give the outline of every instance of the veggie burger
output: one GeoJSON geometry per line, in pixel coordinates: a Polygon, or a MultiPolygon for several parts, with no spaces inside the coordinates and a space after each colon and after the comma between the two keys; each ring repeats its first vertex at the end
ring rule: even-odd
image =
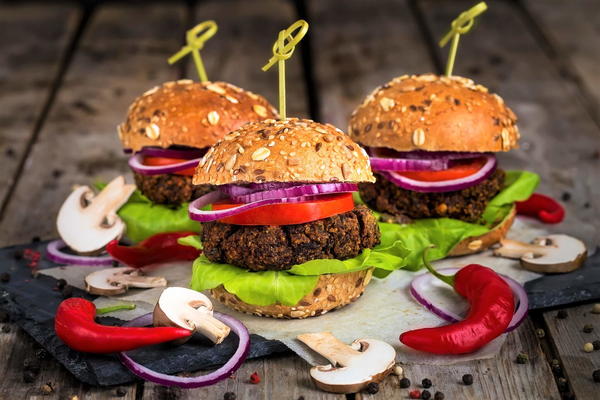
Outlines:
{"type": "Polygon", "coordinates": [[[135,100],[129,108],[125,122],[118,126],[118,133],[125,150],[134,153],[128,163],[134,173],[136,185],[144,195],[154,203],[159,204],[176,205],[190,201],[211,190],[208,186],[192,186],[192,177],[196,166],[207,149],[227,133],[238,128],[245,123],[276,117],[277,113],[265,98],[225,82],[195,82],[191,80],[180,80],[172,82],[168,82],[149,90],[135,100]]]}
{"type": "MultiPolygon", "coordinates": [[[[376,179],[376,183],[364,183],[359,186],[361,199],[373,209],[386,214],[395,222],[405,223],[415,219],[448,217],[470,223],[481,223],[488,203],[505,187],[506,173],[497,167],[496,152],[505,152],[518,147],[519,131],[516,124],[517,117],[498,95],[490,93],[486,88],[464,77],[427,75],[400,76],[372,92],[354,112],[350,120],[349,133],[356,142],[366,147],[376,179]]],[[[494,229],[476,238],[464,239],[453,248],[451,255],[466,254],[482,250],[495,243],[506,234],[514,219],[515,211],[511,203],[508,213],[493,221],[494,229]]]]}
{"type": "Polygon", "coordinates": [[[210,185],[217,189],[190,203],[190,217],[202,223],[201,240],[204,254],[195,261],[191,287],[197,291],[209,289],[212,296],[228,306],[239,311],[278,318],[301,318],[319,315],[357,300],[371,279],[373,268],[364,265],[366,254],[380,242],[380,233],[375,218],[366,207],[354,204],[352,196],[360,182],[374,182],[367,154],[343,132],[333,126],[302,119],[291,118],[282,121],[270,120],[249,123],[226,135],[208,151],[197,166],[193,181],[194,185],[210,185]]]}

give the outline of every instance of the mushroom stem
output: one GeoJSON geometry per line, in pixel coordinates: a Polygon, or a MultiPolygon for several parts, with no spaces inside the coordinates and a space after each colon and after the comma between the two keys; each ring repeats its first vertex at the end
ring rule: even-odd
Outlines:
{"type": "Polygon", "coordinates": [[[528,256],[532,257],[544,255],[548,253],[548,247],[540,245],[534,244],[530,244],[508,239],[502,239],[500,242],[501,247],[494,250],[494,255],[509,258],[519,259],[524,256],[528,256]]]}
{"type": "Polygon", "coordinates": [[[313,350],[324,357],[334,366],[347,366],[351,364],[351,360],[361,355],[361,353],[339,340],[330,332],[323,332],[319,333],[308,333],[299,335],[297,338],[313,350]]]}
{"type": "Polygon", "coordinates": [[[86,208],[88,213],[95,216],[94,220],[100,225],[106,217],[109,222],[114,222],[118,209],[123,205],[135,190],[135,185],[127,184],[126,185],[123,176],[119,176],[114,179],[97,195],[91,200],[89,205],[86,208]]]}
{"type": "Polygon", "coordinates": [[[200,333],[216,344],[222,343],[224,339],[230,334],[230,328],[222,322],[212,316],[212,311],[205,307],[201,307],[195,310],[186,309],[182,316],[188,323],[193,330],[200,333]]]}

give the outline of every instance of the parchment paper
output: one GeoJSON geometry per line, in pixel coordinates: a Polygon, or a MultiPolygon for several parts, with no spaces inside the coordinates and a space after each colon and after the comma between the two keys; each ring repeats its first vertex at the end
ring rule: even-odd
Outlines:
{"type": "MultiPolygon", "coordinates": [[[[348,343],[357,338],[373,338],[386,341],[396,348],[399,362],[423,364],[449,364],[477,359],[491,358],[498,352],[505,339],[504,334],[476,353],[462,356],[435,356],[414,351],[401,344],[398,339],[400,333],[408,330],[439,325],[446,323],[415,302],[408,293],[408,287],[416,273],[401,270],[393,273],[384,280],[373,279],[363,296],[357,301],[341,309],[318,317],[301,320],[277,320],[239,313],[214,302],[214,309],[233,315],[244,323],[251,332],[267,338],[280,340],[296,353],[313,365],[325,361],[294,338],[299,334],[309,332],[330,331],[341,340],[348,343]]],[[[477,263],[494,268],[497,272],[509,276],[522,283],[541,276],[521,268],[518,261],[495,257],[488,251],[475,255],[445,259],[434,263],[435,268],[460,267],[470,263],[477,263]]],[[[163,289],[144,290],[131,290],[126,294],[110,298],[100,297],[95,301],[98,306],[112,305],[117,301],[136,302],[137,310],[114,313],[115,318],[129,319],[151,311],[163,289]]],[[[152,268],[148,274],[166,276],[170,286],[187,286],[191,277],[191,263],[171,263],[152,268]]],[[[540,235],[547,233],[547,227],[529,219],[518,218],[508,237],[527,242],[540,235]]],[[[41,272],[59,279],[64,277],[72,286],[83,287],[83,278],[95,268],[88,267],[70,266],[47,269],[41,272]]],[[[459,314],[464,313],[467,308],[466,303],[448,287],[440,282],[437,294],[438,303],[459,314]]]]}

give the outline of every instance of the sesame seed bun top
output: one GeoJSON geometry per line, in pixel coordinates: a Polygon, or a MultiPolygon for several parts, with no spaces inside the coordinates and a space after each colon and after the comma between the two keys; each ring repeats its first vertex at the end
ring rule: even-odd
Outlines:
{"type": "Polygon", "coordinates": [[[165,148],[175,145],[203,148],[212,145],[227,133],[236,129],[247,122],[277,117],[277,112],[265,98],[226,82],[195,82],[190,79],[164,83],[149,90],[135,100],[130,106],[125,122],[118,126],[118,133],[124,147],[137,151],[146,146],[155,146],[165,148]]]}
{"type": "Polygon", "coordinates": [[[373,91],[353,113],[349,125],[349,134],[359,144],[371,147],[384,147],[399,151],[411,151],[415,150],[440,151],[493,152],[508,151],[518,147],[519,132],[516,125],[517,117],[498,95],[489,93],[486,87],[475,84],[471,79],[455,76],[450,77],[427,74],[398,77],[373,91]]]}
{"type": "Polygon", "coordinates": [[[248,123],[237,130],[226,135],[209,150],[198,165],[193,180],[194,185],[205,184],[220,185],[232,183],[297,182],[374,182],[367,154],[342,131],[328,124],[322,124],[304,119],[290,118],[283,121],[270,120],[248,123]]]}

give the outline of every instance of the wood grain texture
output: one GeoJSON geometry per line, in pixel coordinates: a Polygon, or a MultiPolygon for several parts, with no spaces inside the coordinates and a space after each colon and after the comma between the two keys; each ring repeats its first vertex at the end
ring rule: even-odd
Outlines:
{"type": "Polygon", "coordinates": [[[425,377],[433,381],[433,386],[428,389],[432,395],[437,391],[444,393],[446,399],[462,399],[467,400],[492,399],[496,400],[529,399],[560,399],[548,362],[534,333],[534,328],[530,320],[526,320],[517,330],[509,334],[507,339],[499,354],[495,358],[491,359],[445,366],[414,365],[403,366],[406,377],[410,379],[412,384],[410,389],[399,389],[399,377],[393,376],[387,379],[381,386],[380,393],[374,396],[363,395],[362,399],[393,398],[408,398],[408,392],[415,389],[424,390],[420,383],[425,377]],[[520,351],[529,354],[530,360],[529,364],[516,364],[516,356],[520,351]],[[470,386],[464,385],[461,377],[465,374],[472,374],[474,383],[470,386]]]}
{"type": "Polygon", "coordinates": [[[21,159],[26,151],[58,73],[60,64],[70,38],[74,31],[80,16],[79,8],[75,5],[62,4],[51,7],[40,5],[1,4],[0,10],[0,94],[0,205],[4,202],[8,194],[21,159]]]}
{"type": "Polygon", "coordinates": [[[407,74],[432,71],[433,66],[407,2],[388,0],[378,1],[376,6],[369,2],[357,0],[345,1],[315,1],[307,1],[314,50],[313,59],[317,89],[320,100],[322,119],[346,131],[350,114],[375,87],[383,84],[395,77],[407,74]]]}
{"type": "Polygon", "coordinates": [[[565,375],[569,382],[570,387],[577,399],[591,399],[598,398],[598,383],[593,381],[592,376],[593,371],[600,368],[600,350],[589,353],[583,351],[583,345],[600,339],[600,314],[591,314],[592,303],[575,307],[562,308],[568,312],[568,317],[564,319],[557,318],[558,310],[545,312],[543,316],[548,329],[549,339],[558,354],[565,375]],[[591,333],[583,333],[583,327],[589,323],[594,329],[591,333]]]}
{"type": "MultiPolygon", "coordinates": [[[[454,71],[455,75],[467,76],[497,92],[516,113],[522,136],[521,148],[499,156],[501,167],[508,169],[527,169],[540,174],[542,178],[538,191],[560,199],[566,191],[571,199],[564,202],[570,221],[578,221],[569,230],[562,226],[559,231],[585,239],[589,246],[597,246],[600,242],[600,189],[597,172],[600,165],[600,131],[585,109],[578,88],[572,81],[563,79],[532,34],[521,14],[511,1],[495,1],[480,18],[480,22],[473,31],[461,39],[454,71]]],[[[433,37],[440,38],[447,30],[450,22],[462,11],[472,6],[472,2],[460,0],[449,2],[444,2],[426,0],[418,3],[433,37]]],[[[447,49],[437,51],[439,56],[445,62],[447,49]]]]}
{"type": "Polygon", "coordinates": [[[559,0],[522,0],[523,4],[532,16],[550,44],[556,50],[555,54],[558,62],[563,65],[565,69],[564,74],[573,79],[579,80],[594,97],[595,103],[595,113],[600,116],[600,76],[597,71],[600,60],[600,2],[593,0],[574,0],[566,2],[559,0]]]}
{"type": "MultiPolygon", "coordinates": [[[[38,348],[32,338],[12,324],[10,333],[0,333],[0,350],[3,354],[3,358],[0,364],[0,399],[37,399],[60,400],[71,400],[73,396],[77,396],[81,400],[97,400],[117,397],[116,393],[117,387],[107,388],[94,388],[79,382],[65,369],[50,357],[43,360],[36,358],[35,352],[38,348]],[[35,378],[33,382],[25,382],[23,376],[25,363],[33,360],[39,364],[40,372],[35,378]],[[47,394],[42,391],[42,385],[49,384],[54,390],[47,394]]],[[[126,392],[121,399],[128,400],[135,400],[137,389],[135,385],[120,387],[126,392]]]]}
{"type": "Polygon", "coordinates": [[[286,399],[295,400],[302,396],[306,399],[325,400],[343,400],[346,396],[326,393],[315,388],[310,380],[309,371],[309,365],[297,356],[288,354],[261,359],[250,360],[244,363],[232,378],[220,382],[210,387],[187,390],[183,390],[176,388],[168,388],[148,383],[144,384],[144,398],[159,400],[167,398],[181,400],[193,399],[222,400],[227,392],[233,392],[238,399],[286,399]],[[257,384],[250,383],[249,378],[255,371],[260,376],[261,382],[257,384]]]}
{"type": "Polygon", "coordinates": [[[0,241],[4,245],[28,241],[35,235],[45,238],[55,237],[55,218],[60,206],[75,184],[90,184],[99,179],[108,180],[119,174],[129,174],[127,162],[116,133],[116,127],[124,118],[127,108],[134,98],[158,83],[177,78],[178,69],[169,67],[165,59],[179,48],[185,28],[184,6],[172,4],[133,4],[126,5],[108,4],[96,11],[86,30],[38,140],[27,161],[24,173],[9,203],[3,220],[0,241]]]}

